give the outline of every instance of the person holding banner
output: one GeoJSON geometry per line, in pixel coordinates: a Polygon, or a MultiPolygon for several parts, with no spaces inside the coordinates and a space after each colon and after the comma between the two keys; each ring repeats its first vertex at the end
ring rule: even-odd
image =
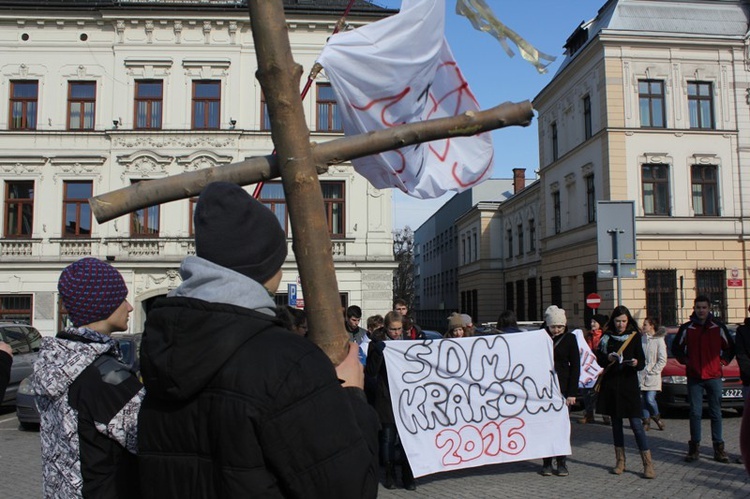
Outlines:
{"type": "MultiPolygon", "coordinates": [[[[554,366],[561,392],[566,401],[566,405],[571,406],[575,404],[580,372],[580,354],[576,337],[568,331],[566,315],[564,310],[553,304],[545,310],[545,329],[553,342],[554,360],[554,366]]],[[[566,465],[566,456],[556,456],[556,475],[561,476],[568,476],[569,472],[566,465]]],[[[543,458],[542,476],[549,476],[553,475],[552,462],[552,457],[543,458]]]]}
{"type": "Polygon", "coordinates": [[[446,338],[459,338],[471,336],[468,332],[463,317],[459,314],[454,312],[448,319],[448,328],[444,336],[446,338]]]}
{"type": "MultiPolygon", "coordinates": [[[[589,333],[585,336],[585,340],[592,352],[596,352],[600,342],[603,332],[603,328],[608,320],[608,316],[601,314],[594,314],[591,319],[589,333]]],[[[583,399],[584,403],[585,413],[584,417],[578,420],[578,424],[586,424],[595,422],[594,412],[596,407],[597,393],[593,388],[584,388],[584,395],[583,399]]],[[[603,421],[605,425],[611,424],[608,416],[604,416],[603,421]]]]}
{"type": "Polygon", "coordinates": [[[596,353],[599,364],[604,368],[595,387],[599,389],[597,404],[597,412],[611,417],[616,459],[616,464],[611,473],[619,475],[625,471],[625,459],[623,418],[628,418],[642,458],[644,469],[643,478],[654,478],[655,474],[647,438],[641,418],[641,401],[638,372],[645,368],[645,357],[640,337],[640,329],[626,306],[616,306],[606,325],[596,353]]]}
{"type": "Polygon", "coordinates": [[[387,372],[383,352],[387,346],[387,342],[404,339],[404,317],[398,311],[389,311],[384,318],[383,339],[376,339],[375,334],[369,345],[368,356],[368,361],[365,367],[366,385],[368,389],[368,400],[372,401],[381,423],[380,442],[380,459],[386,470],[386,476],[384,486],[388,489],[395,489],[395,469],[397,452],[401,454],[402,480],[405,489],[412,491],[416,490],[416,483],[409,462],[400,442],[393,411],[387,372]]]}

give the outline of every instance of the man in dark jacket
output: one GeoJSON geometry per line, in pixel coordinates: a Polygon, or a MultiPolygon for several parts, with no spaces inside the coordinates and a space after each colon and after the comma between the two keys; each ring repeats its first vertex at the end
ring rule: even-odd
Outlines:
{"type": "Polygon", "coordinates": [[[0,401],[3,399],[5,391],[9,382],[12,363],[12,348],[7,343],[0,341],[0,401]]]}
{"type": "MultiPolygon", "coordinates": [[[[735,342],[736,357],[740,368],[740,373],[743,386],[743,394],[746,401],[750,393],[750,316],[744,320],[744,323],[737,328],[735,342]]],[[[750,313],[750,306],[747,311],[750,313]]]]}
{"type": "Polygon", "coordinates": [[[714,318],[710,311],[710,301],[707,296],[699,295],[694,301],[694,311],[689,321],[681,326],[672,344],[672,353],[679,362],[686,365],[689,404],[690,408],[690,432],[691,438],[685,461],[692,462],[700,458],[699,448],[701,436],[701,425],[703,398],[703,392],[706,392],[711,422],[711,430],[715,460],[722,463],[730,462],[724,447],[722,432],[721,399],[722,395],[722,364],[726,365],[731,359],[734,346],[725,325],[714,318]]]}
{"type": "Polygon", "coordinates": [[[184,282],[167,297],[156,302],[146,321],[141,353],[142,371],[147,393],[139,419],[139,458],[143,496],[156,498],[271,497],[328,498],[376,497],[377,490],[377,416],[365,401],[362,370],[354,343],[346,360],[336,368],[315,344],[282,328],[275,316],[273,294],[278,288],[287,251],[287,239],[275,215],[237,185],[219,182],[207,185],[200,197],[194,214],[196,256],[184,259],[180,272],[184,282]]]}

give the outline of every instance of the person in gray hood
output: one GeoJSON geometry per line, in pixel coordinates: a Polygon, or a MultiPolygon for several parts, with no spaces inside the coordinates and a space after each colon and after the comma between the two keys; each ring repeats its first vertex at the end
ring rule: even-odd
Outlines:
{"type": "Polygon", "coordinates": [[[147,393],[139,418],[139,466],[143,496],[157,498],[180,497],[244,497],[365,498],[377,495],[377,416],[367,404],[362,387],[365,380],[354,343],[345,361],[336,368],[315,344],[285,329],[277,317],[273,295],[281,282],[281,269],[287,254],[287,238],[274,214],[237,185],[219,182],[208,185],[201,194],[194,215],[196,256],[187,257],[179,270],[184,282],[165,298],[156,301],[146,321],[141,353],[141,366],[147,393]]]}
{"type": "Polygon", "coordinates": [[[58,290],[73,327],[68,327],[53,338],[44,337],[30,382],[40,414],[40,432],[44,496],[66,498],[88,497],[107,498],[139,497],[136,453],[137,447],[137,416],[143,396],[143,388],[137,377],[122,360],[118,342],[110,337],[110,333],[128,330],[128,316],[133,309],[126,299],[128,291],[121,274],[110,265],[94,258],[83,258],[64,268],[58,283],[58,290]]]}

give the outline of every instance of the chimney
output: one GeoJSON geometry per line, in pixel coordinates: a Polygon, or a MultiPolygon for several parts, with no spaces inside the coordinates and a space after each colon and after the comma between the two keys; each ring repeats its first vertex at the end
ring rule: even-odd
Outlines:
{"type": "Polygon", "coordinates": [[[525,168],[513,168],[513,190],[514,194],[516,194],[525,188],[525,168]]]}

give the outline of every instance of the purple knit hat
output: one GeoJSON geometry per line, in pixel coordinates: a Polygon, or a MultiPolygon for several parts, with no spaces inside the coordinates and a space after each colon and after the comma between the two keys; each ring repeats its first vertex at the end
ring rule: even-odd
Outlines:
{"type": "Polygon", "coordinates": [[[62,299],[71,321],[75,327],[93,323],[108,318],[126,299],[128,290],[123,278],[119,272],[112,266],[95,258],[87,257],[72,263],[63,270],[58,283],[58,290],[62,299]]]}

